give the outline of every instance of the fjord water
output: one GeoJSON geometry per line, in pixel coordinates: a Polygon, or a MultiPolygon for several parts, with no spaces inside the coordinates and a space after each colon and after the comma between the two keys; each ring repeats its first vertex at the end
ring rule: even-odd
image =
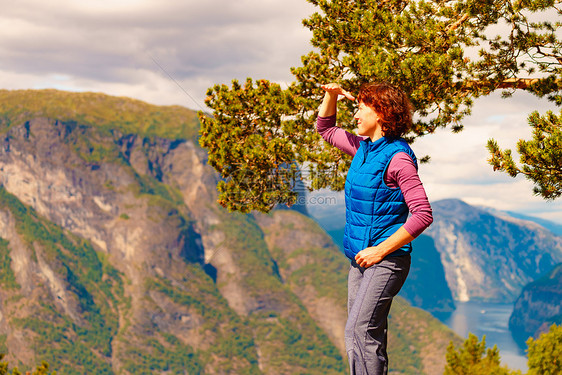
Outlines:
{"type": "Polygon", "coordinates": [[[527,369],[527,359],[524,350],[517,345],[513,339],[508,327],[509,318],[513,308],[512,304],[471,301],[467,302],[456,302],[456,309],[448,318],[443,321],[450,328],[462,337],[466,339],[470,332],[476,335],[481,340],[484,334],[486,338],[486,347],[490,348],[497,344],[499,350],[502,363],[512,369],[519,369],[526,373],[527,369]]]}

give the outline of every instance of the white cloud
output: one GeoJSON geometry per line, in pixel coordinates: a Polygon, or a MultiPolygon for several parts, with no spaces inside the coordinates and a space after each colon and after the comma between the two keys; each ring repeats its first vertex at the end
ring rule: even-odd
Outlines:
{"type": "Polygon", "coordinates": [[[531,139],[531,128],[527,123],[528,114],[537,109],[541,114],[549,110],[559,111],[553,104],[525,93],[518,93],[509,99],[501,99],[499,93],[475,101],[471,116],[465,119],[465,129],[457,134],[444,130],[415,142],[413,147],[418,155],[431,155],[431,163],[420,166],[420,174],[429,197],[433,201],[448,198],[460,198],[471,204],[492,206],[497,209],[515,211],[545,218],[562,223],[562,201],[546,201],[532,194],[533,184],[522,176],[512,178],[503,173],[493,171],[487,160],[489,156],[486,145],[488,139],[495,138],[501,147],[512,149],[517,162],[516,144],[518,139],[531,139]]]}
{"type": "Polygon", "coordinates": [[[24,88],[41,86],[60,87],[60,76],[65,76],[65,87],[86,91],[96,91],[121,86],[124,94],[146,100],[156,98],[156,104],[180,104],[195,108],[202,106],[207,88],[216,83],[229,83],[234,78],[243,80],[247,77],[264,78],[276,81],[291,81],[289,68],[300,63],[300,56],[309,50],[310,33],[302,27],[301,20],[312,13],[312,6],[304,0],[181,1],[177,0],[153,1],[85,1],[55,0],[48,2],[33,0],[23,0],[5,4],[0,19],[0,27],[6,31],[0,39],[0,83],[3,88],[24,88]],[[191,102],[169,77],[170,76],[196,99],[197,104],[191,102]],[[170,94],[152,93],[154,85],[163,88],[167,86],[170,94]],[[26,76],[25,83],[35,76],[34,83],[26,85],[14,78],[26,76]],[[131,86],[130,94],[125,91],[127,84],[131,86]]]}
{"type": "MultiPolygon", "coordinates": [[[[196,109],[202,107],[207,88],[217,83],[229,84],[232,79],[264,78],[279,82],[292,81],[289,67],[300,65],[300,57],[311,49],[309,42],[312,33],[302,26],[301,20],[317,10],[305,0],[197,0],[50,0],[19,0],[4,3],[0,19],[3,32],[0,38],[0,88],[18,89],[50,87],[74,91],[93,91],[136,98],[157,104],[177,104],[196,109]],[[188,97],[183,90],[187,91],[195,100],[188,97]]],[[[472,116],[466,118],[464,131],[458,134],[443,130],[416,142],[413,147],[419,156],[432,155],[432,163],[420,166],[420,174],[431,200],[454,197],[464,199],[469,203],[490,205],[496,208],[523,212],[562,222],[561,203],[545,202],[531,194],[532,185],[523,178],[512,179],[503,174],[493,172],[487,162],[486,140],[495,137],[502,147],[515,149],[517,139],[531,137],[526,118],[533,109],[545,110],[554,106],[529,95],[519,94],[508,100],[501,100],[498,94],[476,100],[472,116]]],[[[338,209],[326,204],[327,214],[338,209]]]]}

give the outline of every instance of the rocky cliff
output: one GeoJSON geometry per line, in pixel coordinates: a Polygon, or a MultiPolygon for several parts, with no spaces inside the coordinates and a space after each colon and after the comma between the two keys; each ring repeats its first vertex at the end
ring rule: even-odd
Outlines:
{"type": "MultiPolygon", "coordinates": [[[[197,124],[194,113],[180,107],[159,107],[129,99],[89,93],[74,94],[51,90],[34,91],[0,91],[0,262],[0,350],[8,353],[7,360],[25,369],[44,359],[62,374],[227,374],[345,374],[342,333],[345,320],[345,282],[347,261],[317,224],[297,211],[279,210],[267,215],[230,214],[215,204],[217,175],[206,163],[206,153],[196,144],[197,124]]],[[[398,299],[391,313],[390,355],[394,374],[433,374],[442,372],[447,342],[460,340],[428,314],[398,299]]]]}
{"type": "Polygon", "coordinates": [[[445,270],[446,280],[455,300],[466,301],[473,299],[500,302],[511,302],[515,300],[524,286],[549,270],[562,260],[562,239],[539,225],[523,220],[512,218],[506,215],[495,215],[484,209],[469,205],[459,200],[450,199],[433,202],[434,222],[424,233],[432,238],[438,251],[445,270]]]}
{"type": "Polygon", "coordinates": [[[447,283],[445,275],[445,270],[441,261],[439,252],[432,237],[422,234],[412,243],[415,250],[412,257],[412,262],[410,272],[405,284],[399,294],[409,301],[414,306],[420,307],[430,312],[444,322],[455,309],[455,305],[451,291],[447,283]]]}
{"type": "Polygon", "coordinates": [[[509,327],[515,339],[521,346],[525,346],[525,341],[531,336],[536,338],[542,333],[547,332],[552,324],[562,324],[562,264],[559,264],[552,270],[542,277],[525,286],[522,292],[515,303],[513,312],[509,321],[509,327]]]}

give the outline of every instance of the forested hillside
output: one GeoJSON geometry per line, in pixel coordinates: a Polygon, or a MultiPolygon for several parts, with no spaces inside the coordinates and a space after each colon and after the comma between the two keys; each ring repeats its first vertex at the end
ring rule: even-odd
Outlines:
{"type": "Polygon", "coordinates": [[[537,338],[540,334],[548,331],[549,327],[553,324],[562,325],[562,263],[552,269],[550,272],[525,286],[514,305],[514,310],[510,318],[509,325],[515,339],[522,345],[531,336],[537,338]]]}

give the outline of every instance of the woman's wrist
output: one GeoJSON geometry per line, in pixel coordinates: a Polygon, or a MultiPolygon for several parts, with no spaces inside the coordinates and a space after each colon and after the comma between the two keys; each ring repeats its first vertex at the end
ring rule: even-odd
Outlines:
{"type": "Polygon", "coordinates": [[[337,112],[337,102],[338,94],[333,92],[326,91],[323,101],[320,107],[318,116],[323,117],[327,117],[335,115],[337,112]]]}

